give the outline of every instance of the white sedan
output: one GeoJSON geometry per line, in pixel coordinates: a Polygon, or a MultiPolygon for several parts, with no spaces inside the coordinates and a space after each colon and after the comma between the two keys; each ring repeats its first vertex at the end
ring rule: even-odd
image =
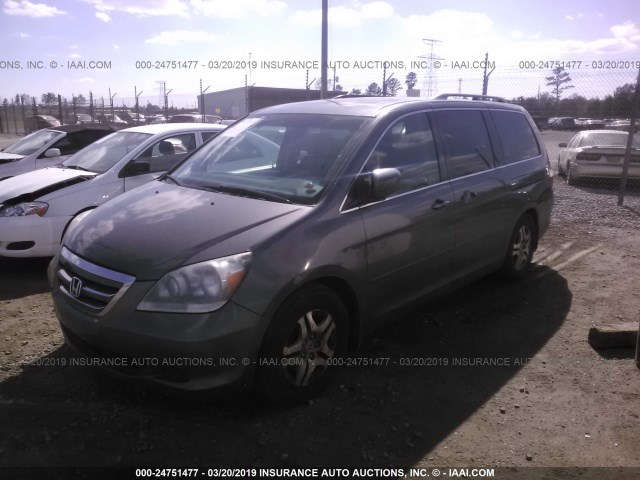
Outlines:
{"type": "Polygon", "coordinates": [[[30,257],[53,256],[60,247],[60,242],[65,231],[71,221],[116,196],[154,179],[178,163],[190,152],[227,127],[217,124],[166,124],[134,127],[122,130],[101,139],[82,150],[55,167],[38,170],[13,177],[0,182],[0,256],[15,257],[30,257]]]}

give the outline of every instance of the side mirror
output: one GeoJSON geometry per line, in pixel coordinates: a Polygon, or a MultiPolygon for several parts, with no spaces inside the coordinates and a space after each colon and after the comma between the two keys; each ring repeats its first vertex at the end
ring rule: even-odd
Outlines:
{"type": "Polygon", "coordinates": [[[126,176],[133,176],[138,175],[145,174],[150,172],[150,162],[142,160],[137,160],[132,162],[127,166],[126,171],[126,176]]]}
{"type": "Polygon", "coordinates": [[[394,168],[381,168],[374,170],[371,174],[371,195],[372,199],[378,201],[384,199],[395,191],[399,179],[401,175],[400,171],[394,168]]]}
{"type": "Polygon", "coordinates": [[[44,152],[44,157],[46,158],[59,157],[61,154],[60,150],[57,148],[50,148],[44,152]]]}
{"type": "Polygon", "coordinates": [[[567,143],[559,143],[558,146],[562,148],[566,148],[567,147],[567,143]]]}

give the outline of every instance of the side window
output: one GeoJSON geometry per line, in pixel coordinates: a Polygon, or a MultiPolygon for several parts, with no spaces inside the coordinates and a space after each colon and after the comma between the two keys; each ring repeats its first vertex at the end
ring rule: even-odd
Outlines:
{"type": "Polygon", "coordinates": [[[50,148],[59,148],[61,155],[69,155],[78,151],[82,148],[76,145],[79,139],[76,134],[68,134],[53,144],[50,148]]]}
{"type": "Polygon", "coordinates": [[[484,119],[480,110],[452,110],[437,112],[437,117],[442,134],[446,157],[447,171],[450,179],[456,178],[480,172],[492,168],[494,164],[494,157],[492,148],[484,119]]]}
{"type": "Polygon", "coordinates": [[[193,132],[188,134],[182,134],[163,139],[150,146],[135,159],[136,162],[148,162],[150,167],[149,173],[166,171],[178,163],[190,152],[194,150],[196,146],[195,135],[193,132]]]}
{"type": "Polygon", "coordinates": [[[437,156],[430,123],[426,114],[420,113],[403,118],[391,126],[382,137],[367,161],[363,172],[370,172],[379,168],[396,168],[401,174],[395,194],[402,193],[425,186],[440,183],[440,175],[437,156]]]}
{"type": "Polygon", "coordinates": [[[201,132],[200,132],[202,137],[203,143],[216,136],[220,132],[210,131],[203,131],[201,132]]]}
{"type": "Polygon", "coordinates": [[[497,111],[493,111],[492,116],[496,126],[502,147],[504,156],[504,162],[508,164],[513,163],[540,155],[540,149],[536,140],[535,135],[529,123],[523,114],[515,112],[497,111]]]}

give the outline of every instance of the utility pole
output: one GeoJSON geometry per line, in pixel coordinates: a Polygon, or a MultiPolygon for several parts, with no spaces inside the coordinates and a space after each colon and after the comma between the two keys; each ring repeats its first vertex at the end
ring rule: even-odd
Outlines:
{"type": "Polygon", "coordinates": [[[205,123],[205,99],[204,94],[210,87],[211,86],[207,86],[203,91],[202,84],[202,79],[200,79],[200,90],[201,106],[202,122],[205,123]]]}
{"type": "Polygon", "coordinates": [[[322,0],[322,14],[321,37],[321,91],[320,98],[323,99],[327,97],[327,78],[328,38],[328,0],[322,0]]]}
{"type": "Polygon", "coordinates": [[[142,93],[142,91],[138,93],[137,90],[137,86],[134,86],[135,107],[136,121],[137,122],[139,122],[140,118],[139,113],[139,97],[142,93]]]}
{"type": "Polygon", "coordinates": [[[462,82],[462,78],[458,78],[458,93],[460,94],[462,90],[461,88],[462,82]]]}
{"type": "Polygon", "coordinates": [[[382,92],[382,96],[385,97],[387,96],[387,88],[386,69],[386,62],[384,62],[383,65],[383,73],[382,92]]]}
{"type": "Polygon", "coordinates": [[[168,91],[166,89],[166,82],[163,82],[164,100],[164,107],[165,117],[168,121],[169,117],[168,96],[171,93],[172,89],[168,91]]]}
{"type": "Polygon", "coordinates": [[[485,56],[484,74],[483,77],[483,88],[482,95],[487,95],[488,87],[488,82],[490,74],[495,70],[494,66],[491,71],[487,74],[488,58],[488,51],[485,56]]]}
{"type": "Polygon", "coordinates": [[[109,87],[110,106],[111,117],[111,121],[113,121],[115,117],[114,107],[114,103],[113,99],[116,97],[117,93],[117,92],[112,95],[114,96],[111,95],[111,91],[109,87]]]}

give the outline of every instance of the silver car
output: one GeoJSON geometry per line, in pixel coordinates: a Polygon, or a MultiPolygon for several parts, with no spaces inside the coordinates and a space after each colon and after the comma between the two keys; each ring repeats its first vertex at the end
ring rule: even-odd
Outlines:
{"type": "MultiPolygon", "coordinates": [[[[628,137],[628,133],[614,130],[593,130],[579,132],[567,143],[560,143],[561,150],[558,157],[558,169],[559,175],[564,176],[568,185],[573,185],[578,181],[585,178],[620,178],[623,168],[624,156],[628,137]]],[[[634,178],[640,177],[640,137],[635,135],[632,142],[632,150],[628,173],[629,177],[634,178]]]]}

